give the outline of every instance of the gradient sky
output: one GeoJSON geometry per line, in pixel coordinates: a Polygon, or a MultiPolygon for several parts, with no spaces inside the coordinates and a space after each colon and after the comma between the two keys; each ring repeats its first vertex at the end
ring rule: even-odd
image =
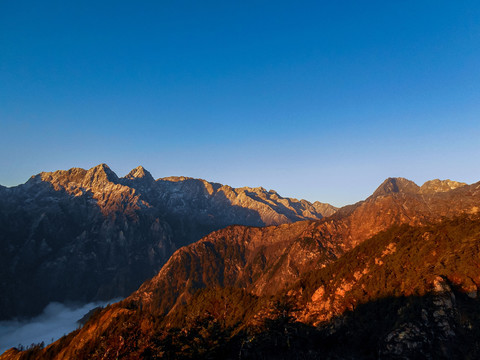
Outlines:
{"type": "Polygon", "coordinates": [[[235,186],[261,186],[278,191],[281,195],[342,205],[364,199],[388,176],[403,176],[420,184],[431,178],[449,178],[470,183],[480,180],[480,2],[474,1],[147,1],[0,1],[0,184],[10,186],[25,182],[34,173],[74,167],[88,168],[106,162],[120,177],[141,164],[156,178],[173,175],[198,177],[235,186]]]}

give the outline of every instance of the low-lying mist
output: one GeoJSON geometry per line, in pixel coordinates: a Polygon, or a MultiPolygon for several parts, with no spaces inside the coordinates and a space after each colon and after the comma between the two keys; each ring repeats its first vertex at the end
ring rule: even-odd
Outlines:
{"type": "Polygon", "coordinates": [[[91,310],[97,307],[102,307],[120,300],[121,299],[115,299],[105,302],[94,302],[78,306],[68,306],[64,304],[53,302],[49,304],[39,316],[27,320],[17,321],[19,320],[0,321],[0,354],[12,347],[17,347],[20,345],[27,347],[31,345],[43,342],[47,345],[81,326],[78,322],[81,318],[91,310]]]}

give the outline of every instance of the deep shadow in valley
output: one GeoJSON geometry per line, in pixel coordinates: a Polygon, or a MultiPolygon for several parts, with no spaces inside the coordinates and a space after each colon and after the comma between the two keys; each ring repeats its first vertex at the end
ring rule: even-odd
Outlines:
{"type": "MultiPolygon", "coordinates": [[[[250,359],[255,360],[346,359],[477,359],[480,355],[480,301],[456,289],[446,292],[428,294],[424,296],[390,297],[359,305],[354,309],[315,327],[295,321],[296,305],[294,299],[284,296],[266,299],[256,298],[237,289],[203,289],[196,294],[197,300],[179,310],[176,318],[164,318],[150,319],[152,325],[149,329],[144,328],[146,314],[131,303],[122,303],[135,312],[117,319],[115,327],[111,327],[74,355],[78,359],[250,359]],[[268,310],[264,317],[257,319],[254,314],[268,303],[268,310]],[[167,320],[170,326],[165,326],[167,320]]],[[[44,350],[37,346],[21,354],[20,359],[54,359],[57,354],[74,339],[75,331],[44,350]]]]}

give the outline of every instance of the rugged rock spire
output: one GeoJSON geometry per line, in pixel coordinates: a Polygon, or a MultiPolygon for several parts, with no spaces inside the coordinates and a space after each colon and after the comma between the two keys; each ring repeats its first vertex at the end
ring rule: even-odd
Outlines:
{"type": "Polygon", "coordinates": [[[104,185],[109,182],[114,183],[118,183],[118,177],[106,164],[102,163],[102,164],[96,166],[88,170],[86,174],[84,179],[83,184],[87,186],[95,187],[104,185]]]}
{"type": "Polygon", "coordinates": [[[148,171],[142,166],[138,166],[130,171],[124,178],[125,179],[130,179],[128,180],[137,179],[145,179],[149,181],[154,181],[154,179],[149,171],[148,171]]]}

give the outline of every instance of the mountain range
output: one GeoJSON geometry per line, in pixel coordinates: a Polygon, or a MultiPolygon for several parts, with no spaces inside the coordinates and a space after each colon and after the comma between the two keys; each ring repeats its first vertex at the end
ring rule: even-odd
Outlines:
{"type": "MultiPolygon", "coordinates": [[[[10,349],[0,359],[135,359],[139,358],[164,359],[472,359],[480,357],[480,311],[478,293],[480,282],[480,183],[469,185],[448,180],[432,180],[420,186],[404,178],[390,178],[384,181],[371,196],[363,201],[338,209],[324,205],[280,198],[276,193],[262,189],[225,189],[220,185],[187,178],[167,178],[154,181],[143,168],[137,168],[124,178],[118,179],[102,165],[88,171],[76,169],[65,172],[39,175],[18,188],[44,184],[75,199],[97,204],[103,224],[118,221],[127,223],[132,235],[141,232],[142,225],[163,224],[162,233],[168,233],[169,249],[184,245],[172,253],[158,272],[122,301],[95,312],[83,327],[44,348],[37,346],[25,351],[10,349]],[[224,205],[230,219],[252,220],[251,225],[224,221],[217,229],[202,228],[203,220],[220,218],[221,211],[215,213],[219,192],[234,209],[224,205]],[[112,189],[107,195],[84,182],[88,173],[106,173],[108,181],[99,176],[93,176],[102,189],[112,189]],[[193,234],[206,235],[196,242],[193,234]],[[196,220],[191,224],[186,220],[191,217],[196,220]]],[[[89,214],[89,210],[77,205],[78,214],[89,214]]],[[[94,241],[107,241],[108,237],[98,238],[94,241]]]]}
{"type": "Polygon", "coordinates": [[[329,204],[284,198],[274,191],[261,188],[235,188],[203,180],[183,177],[172,177],[154,180],[150,173],[142,167],[135,168],[121,179],[106,165],[101,164],[88,170],[74,168],[65,171],[45,172],[32,177],[24,184],[10,188],[0,187],[0,294],[0,319],[35,316],[51,301],[84,303],[127,296],[146,280],[156,274],[174,251],[183,246],[194,242],[211,232],[233,224],[259,226],[283,224],[308,219],[320,219],[338,210],[329,204]]]}

